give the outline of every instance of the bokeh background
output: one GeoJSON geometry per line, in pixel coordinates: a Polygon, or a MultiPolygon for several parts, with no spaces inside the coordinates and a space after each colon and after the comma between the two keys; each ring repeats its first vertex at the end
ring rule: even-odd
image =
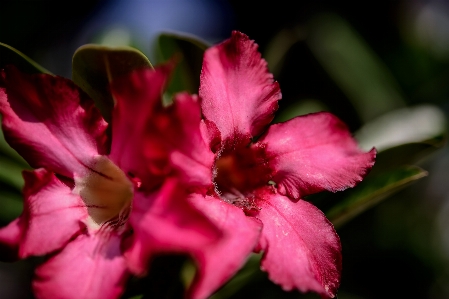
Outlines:
{"type": "MultiPolygon", "coordinates": [[[[97,0],[93,1],[0,1],[0,41],[19,50],[55,74],[71,78],[71,57],[78,47],[87,43],[100,43],[110,45],[130,45],[139,49],[154,63],[160,62],[155,42],[157,35],[165,31],[177,31],[194,35],[211,44],[219,42],[229,37],[232,30],[240,30],[256,41],[271,70],[280,84],[283,96],[276,122],[301,114],[322,110],[331,111],[345,121],[365,150],[375,146],[380,150],[408,142],[418,142],[446,134],[449,111],[449,2],[440,0],[418,1],[300,1],[172,0],[97,0]]],[[[343,247],[343,277],[338,297],[342,299],[375,298],[449,298],[449,156],[444,138],[433,149],[412,162],[427,171],[428,175],[391,194],[338,229],[343,247]]],[[[320,298],[316,295],[283,291],[267,279],[265,274],[257,270],[256,255],[238,277],[216,294],[213,298],[320,298]]],[[[32,298],[29,285],[35,260],[0,265],[0,298],[32,298]]],[[[20,207],[7,205],[4,197],[0,199],[1,226],[20,214],[20,207]]],[[[16,192],[3,178],[0,182],[2,196],[16,192]]]]}

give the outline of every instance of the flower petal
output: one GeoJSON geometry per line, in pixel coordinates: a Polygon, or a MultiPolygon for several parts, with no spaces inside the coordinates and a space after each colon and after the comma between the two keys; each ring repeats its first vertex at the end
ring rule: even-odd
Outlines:
{"type": "Polygon", "coordinates": [[[260,54],[257,50],[257,45],[244,34],[234,31],[231,38],[206,50],[201,73],[199,94],[202,99],[202,110],[206,119],[214,122],[220,131],[223,140],[231,144],[235,143],[234,139],[242,137],[246,139],[259,135],[267,125],[271,122],[278,107],[277,101],[281,99],[281,94],[278,83],[273,81],[273,76],[268,70],[266,61],[262,59],[260,54]]]}
{"type": "Polygon", "coordinates": [[[221,136],[220,132],[214,122],[203,119],[200,124],[200,130],[203,137],[203,139],[211,150],[215,153],[220,149],[221,140],[221,136]]]}
{"type": "Polygon", "coordinates": [[[0,111],[3,115],[3,128],[6,140],[15,149],[35,168],[43,167],[62,175],[73,178],[73,173],[82,173],[93,155],[106,153],[106,136],[105,132],[107,125],[94,105],[91,99],[69,80],[61,77],[44,74],[30,75],[19,72],[15,67],[7,67],[2,74],[5,93],[0,92],[0,111]]]}
{"type": "Polygon", "coordinates": [[[162,95],[164,88],[172,69],[172,65],[164,65],[154,69],[138,69],[125,76],[113,80],[111,84],[111,89],[113,96],[116,101],[116,105],[112,113],[112,140],[110,158],[126,173],[130,173],[144,181],[144,186],[156,185],[161,182],[153,182],[156,176],[161,177],[166,174],[166,165],[168,158],[168,154],[153,147],[145,148],[146,136],[146,132],[151,129],[152,118],[162,110],[162,95]],[[149,157],[153,161],[148,161],[149,157]]]}
{"type": "Polygon", "coordinates": [[[129,274],[126,269],[126,264],[120,250],[120,237],[113,233],[104,235],[100,232],[96,235],[80,235],[66,246],[62,251],[56,254],[46,261],[36,269],[36,276],[33,282],[33,289],[37,298],[44,299],[51,299],[55,298],[64,299],[73,299],[82,298],[86,299],[109,298],[118,298],[122,293],[129,274]]]}
{"type": "Polygon", "coordinates": [[[366,153],[359,149],[356,142],[352,137],[346,126],[336,117],[329,113],[323,112],[297,117],[287,122],[272,125],[263,137],[257,143],[266,145],[266,149],[268,160],[268,165],[271,169],[273,174],[272,180],[277,184],[279,193],[298,199],[306,195],[326,190],[335,192],[354,186],[361,181],[374,164],[376,153],[375,148],[366,153]]]}
{"type": "Polygon", "coordinates": [[[170,161],[178,170],[178,174],[189,184],[211,185],[211,180],[214,155],[205,143],[200,127],[201,119],[201,112],[197,97],[182,93],[175,95],[172,105],[163,107],[161,97],[165,82],[171,70],[171,65],[166,65],[154,70],[145,69],[135,71],[129,75],[113,82],[112,86],[117,105],[113,113],[113,136],[111,157],[121,168],[145,181],[143,185],[148,188],[161,182],[165,176],[171,172],[170,161]]]}
{"type": "Polygon", "coordinates": [[[127,243],[127,249],[125,253],[130,269],[136,274],[141,275],[145,274],[151,257],[155,254],[162,253],[189,253],[199,251],[206,246],[217,240],[221,235],[215,226],[200,212],[187,201],[187,194],[185,194],[185,188],[174,179],[167,179],[161,189],[153,194],[149,195],[145,195],[139,192],[135,194],[134,205],[130,217],[130,223],[133,229],[134,233],[129,243],[127,243]]]}
{"type": "Polygon", "coordinates": [[[224,234],[223,238],[215,244],[204,248],[201,252],[193,253],[198,265],[198,273],[191,287],[189,298],[197,299],[204,298],[209,298],[216,290],[227,282],[245,263],[257,244],[259,239],[262,227],[262,223],[257,219],[252,217],[247,217],[242,210],[217,198],[208,196],[204,198],[202,195],[192,195],[191,199],[195,206],[205,214],[224,234]]]}
{"type": "Polygon", "coordinates": [[[19,259],[18,252],[20,242],[22,234],[23,228],[22,230],[23,222],[22,220],[21,222],[19,217],[5,226],[0,229],[0,261],[5,262],[15,261],[19,259]]]}
{"type": "Polygon", "coordinates": [[[87,217],[87,210],[81,198],[72,193],[71,189],[65,185],[51,173],[44,169],[39,169],[32,172],[24,172],[25,183],[24,192],[24,211],[20,217],[22,231],[19,253],[20,257],[23,258],[33,255],[37,256],[47,254],[63,247],[77,234],[84,229],[82,223],[87,217]]]}
{"type": "Polygon", "coordinates": [[[154,143],[159,142],[167,143],[166,150],[171,153],[170,155],[172,163],[178,170],[178,177],[185,183],[192,186],[210,186],[212,183],[212,169],[214,162],[215,156],[206,144],[201,131],[201,112],[197,98],[186,93],[180,93],[175,96],[173,104],[166,109],[165,115],[160,115],[158,117],[165,117],[165,121],[159,121],[157,117],[155,127],[158,127],[159,137],[154,143]]]}
{"type": "Polygon", "coordinates": [[[259,206],[261,209],[258,216],[264,224],[260,245],[260,249],[264,251],[261,265],[263,270],[268,272],[270,280],[281,285],[284,290],[290,290],[296,288],[303,292],[310,291],[318,292],[324,297],[334,297],[339,286],[341,273],[341,247],[339,239],[332,225],[325,217],[323,213],[311,204],[303,200],[294,203],[289,198],[279,195],[265,192],[259,206]]]}

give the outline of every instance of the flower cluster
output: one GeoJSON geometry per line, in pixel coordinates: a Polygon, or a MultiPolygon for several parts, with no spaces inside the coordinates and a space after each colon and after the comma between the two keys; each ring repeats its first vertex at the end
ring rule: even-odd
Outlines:
{"type": "Polygon", "coordinates": [[[289,121],[271,125],[281,94],[278,83],[274,81],[254,42],[241,32],[233,32],[231,38],[206,50],[202,68],[198,96],[182,92],[175,95],[172,104],[163,106],[161,98],[173,68],[171,62],[152,69],[137,69],[111,82],[110,89],[115,101],[111,123],[106,123],[90,98],[69,79],[44,74],[26,75],[10,65],[2,71],[0,81],[0,112],[3,116],[3,130],[8,143],[36,170],[24,172],[24,211],[20,217],[0,230],[0,249],[3,260],[22,259],[31,256],[44,256],[45,260],[36,269],[33,288],[37,298],[119,298],[129,277],[148,273],[151,259],[162,253],[182,253],[191,256],[197,266],[197,274],[186,295],[190,298],[207,298],[238,271],[252,252],[262,252],[261,268],[285,290],[315,291],[325,298],[335,297],[341,277],[341,245],[333,226],[319,209],[303,199],[307,195],[326,190],[334,192],[355,186],[374,165],[375,151],[361,152],[345,125],[332,114],[324,112],[297,117],[289,121]]]}

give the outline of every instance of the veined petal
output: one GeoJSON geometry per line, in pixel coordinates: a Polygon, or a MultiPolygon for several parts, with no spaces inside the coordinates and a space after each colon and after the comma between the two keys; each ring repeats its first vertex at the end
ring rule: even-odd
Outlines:
{"type": "Polygon", "coordinates": [[[72,193],[71,189],[56,178],[54,174],[44,169],[39,169],[32,172],[24,172],[25,183],[24,192],[24,211],[20,217],[22,234],[19,250],[19,257],[24,258],[33,255],[35,256],[47,254],[62,248],[77,234],[84,229],[82,222],[85,221],[88,215],[85,205],[80,197],[72,193]]]}
{"type": "Polygon", "coordinates": [[[215,153],[216,152],[220,149],[221,137],[220,131],[218,129],[214,122],[206,120],[203,119],[200,124],[200,129],[203,139],[211,150],[215,153]]]}
{"type": "Polygon", "coordinates": [[[249,138],[259,135],[267,125],[271,122],[278,107],[277,101],[281,99],[281,93],[278,83],[274,82],[272,74],[268,72],[267,64],[258,51],[255,43],[242,33],[234,31],[231,38],[206,50],[201,73],[199,94],[202,99],[202,110],[206,119],[214,122],[220,131],[222,138],[225,142],[233,144],[235,138],[249,138]]]}
{"type": "Polygon", "coordinates": [[[146,144],[146,132],[151,129],[152,118],[162,111],[162,96],[165,85],[171,72],[172,66],[168,64],[159,67],[155,69],[138,69],[125,76],[115,79],[111,84],[111,90],[115,100],[116,104],[112,114],[112,140],[110,158],[126,173],[131,173],[143,180],[146,180],[144,186],[155,185],[161,182],[154,182],[155,177],[160,177],[166,174],[166,166],[168,158],[168,154],[154,145],[149,148],[145,148],[146,144]]]}
{"type": "Polygon", "coordinates": [[[209,298],[216,290],[227,282],[245,263],[247,259],[257,245],[262,228],[262,224],[258,219],[246,216],[242,210],[217,198],[208,196],[204,197],[200,195],[192,195],[191,200],[195,207],[202,211],[224,234],[221,240],[212,246],[206,247],[200,252],[195,253],[194,255],[198,265],[198,273],[191,287],[189,297],[194,299],[209,298]]]}
{"type": "Polygon", "coordinates": [[[37,298],[42,299],[76,299],[80,298],[87,299],[91,299],[106,298],[111,299],[118,298],[123,292],[126,281],[129,276],[124,259],[121,253],[120,246],[121,238],[113,233],[108,233],[100,232],[95,235],[81,235],[69,243],[62,251],[57,253],[51,257],[36,269],[35,278],[33,282],[33,289],[37,298]]]}
{"type": "Polygon", "coordinates": [[[85,166],[93,155],[107,153],[105,132],[107,125],[91,99],[71,81],[61,77],[44,74],[30,75],[22,73],[14,67],[7,67],[2,73],[5,92],[0,92],[0,112],[3,116],[3,128],[7,142],[24,157],[30,165],[36,168],[43,167],[60,174],[72,178],[74,173],[80,173],[85,170],[85,166]]]}
{"type": "Polygon", "coordinates": [[[153,194],[149,195],[145,195],[139,192],[135,194],[134,205],[130,217],[130,223],[134,232],[132,239],[127,245],[127,249],[124,253],[129,264],[130,269],[135,273],[139,275],[145,274],[151,257],[155,254],[162,253],[190,253],[199,251],[217,240],[221,235],[217,228],[200,212],[187,201],[187,197],[184,186],[180,185],[175,179],[167,179],[161,189],[153,194]]]}
{"type": "Polygon", "coordinates": [[[341,247],[339,239],[332,225],[325,217],[323,213],[311,204],[303,200],[294,203],[288,198],[281,195],[266,192],[259,204],[260,210],[258,216],[264,224],[260,245],[260,249],[264,251],[261,265],[263,270],[268,272],[270,280],[281,285],[284,290],[298,289],[303,292],[312,291],[318,292],[325,298],[333,298],[336,294],[340,282],[341,270],[341,247]]]}
{"type": "Polygon", "coordinates": [[[280,193],[297,199],[306,195],[326,190],[334,192],[343,190],[354,186],[361,181],[374,164],[376,153],[375,148],[368,152],[364,152],[360,149],[347,128],[338,118],[327,112],[322,112],[298,117],[286,122],[272,125],[267,132],[257,143],[266,144],[267,160],[273,174],[272,180],[276,183],[280,193]]]}

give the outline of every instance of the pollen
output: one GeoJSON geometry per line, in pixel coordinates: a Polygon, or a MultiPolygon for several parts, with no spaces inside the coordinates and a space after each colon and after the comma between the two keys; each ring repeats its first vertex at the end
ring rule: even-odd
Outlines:
{"type": "Polygon", "coordinates": [[[131,207],[134,189],[134,184],[125,174],[121,169],[114,164],[111,160],[104,156],[98,156],[84,176],[75,178],[75,187],[73,192],[81,196],[88,210],[89,216],[88,223],[91,228],[99,228],[106,223],[120,224],[123,220],[127,218],[131,207]]]}

